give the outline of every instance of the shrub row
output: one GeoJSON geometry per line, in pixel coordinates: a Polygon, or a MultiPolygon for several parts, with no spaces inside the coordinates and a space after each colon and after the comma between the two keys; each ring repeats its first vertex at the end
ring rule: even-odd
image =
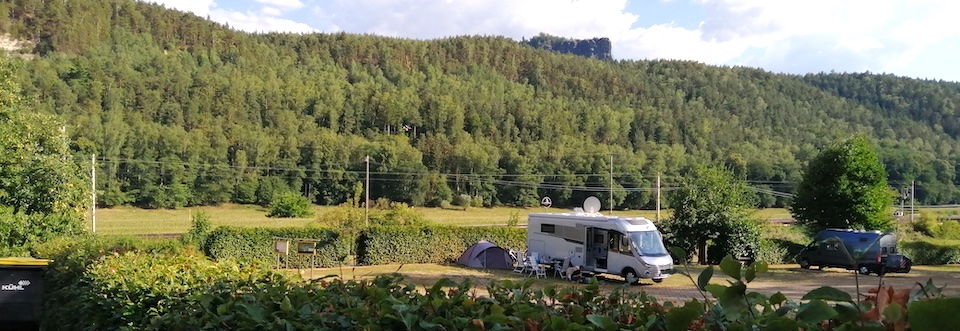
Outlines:
{"type": "Polygon", "coordinates": [[[397,263],[446,263],[455,262],[463,252],[478,241],[483,240],[489,241],[505,249],[525,250],[526,244],[526,229],[521,228],[496,226],[486,227],[426,226],[415,227],[391,226],[385,226],[365,229],[358,238],[358,250],[357,259],[359,263],[366,265],[397,263]]]}
{"type": "Polygon", "coordinates": [[[326,228],[261,228],[219,227],[206,235],[201,246],[205,254],[217,260],[234,259],[245,261],[256,261],[260,263],[280,264],[290,268],[308,268],[312,263],[314,267],[330,267],[342,265],[355,246],[356,235],[348,231],[341,232],[326,228]],[[296,254],[296,242],[291,242],[290,254],[278,256],[275,252],[275,241],[277,237],[295,239],[318,239],[315,256],[296,254]]]}
{"type": "MultiPolygon", "coordinates": [[[[207,255],[215,259],[233,259],[258,261],[262,263],[276,263],[278,257],[274,252],[275,237],[319,239],[313,263],[317,267],[332,267],[345,264],[348,256],[354,253],[357,263],[368,265],[399,263],[453,263],[465,250],[478,241],[487,240],[505,248],[525,249],[526,245],[525,229],[506,227],[407,226],[377,226],[355,232],[347,230],[339,231],[327,228],[254,228],[220,227],[206,235],[202,248],[207,255]]],[[[311,256],[293,253],[280,256],[280,263],[290,267],[308,267],[311,262],[311,256]]]]}
{"type": "Polygon", "coordinates": [[[901,253],[912,259],[914,264],[923,265],[940,265],[960,262],[960,242],[952,241],[945,241],[919,240],[918,241],[902,242],[899,245],[901,253]]]}

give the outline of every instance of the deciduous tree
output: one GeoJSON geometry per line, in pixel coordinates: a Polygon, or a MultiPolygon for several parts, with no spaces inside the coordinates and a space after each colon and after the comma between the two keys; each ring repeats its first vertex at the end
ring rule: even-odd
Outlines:
{"type": "Polygon", "coordinates": [[[15,67],[10,58],[0,57],[0,249],[21,246],[60,234],[72,234],[82,231],[83,213],[89,201],[89,191],[81,170],[69,152],[68,139],[60,122],[52,116],[27,112],[27,101],[21,97],[19,87],[14,81],[15,67]]]}
{"type": "Polygon", "coordinates": [[[841,143],[835,144],[822,151],[816,158],[811,161],[804,175],[790,209],[793,216],[799,224],[804,226],[812,233],[825,228],[845,228],[875,230],[886,230],[892,227],[892,208],[894,192],[887,186],[886,171],[877,154],[864,136],[857,136],[841,143]]]}
{"type": "Polygon", "coordinates": [[[698,251],[700,263],[718,263],[727,254],[740,251],[747,245],[756,245],[759,238],[759,225],[748,217],[748,212],[755,204],[755,194],[749,190],[745,181],[734,176],[732,172],[718,166],[697,165],[682,179],[677,190],[668,196],[669,204],[675,208],[671,217],[666,220],[662,226],[662,230],[669,246],[676,246],[686,251],[698,251]]]}

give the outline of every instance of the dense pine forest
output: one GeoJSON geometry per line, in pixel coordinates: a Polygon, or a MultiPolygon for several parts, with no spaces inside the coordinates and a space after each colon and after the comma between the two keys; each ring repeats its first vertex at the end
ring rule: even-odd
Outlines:
{"type": "Polygon", "coordinates": [[[468,196],[476,205],[537,205],[540,196],[550,196],[557,206],[577,205],[587,195],[606,197],[612,185],[616,209],[653,207],[657,175],[667,190],[695,163],[722,163],[747,180],[758,193],[758,206],[782,206],[796,185],[807,162],[826,145],[859,132],[866,135],[878,149],[895,188],[916,181],[919,204],[960,203],[958,185],[960,84],[873,74],[823,73],[803,76],[776,74],[753,68],[711,66],[689,61],[604,61],[545,51],[503,37],[467,36],[433,40],[413,40],[350,34],[249,34],[190,14],[130,0],[76,1],[11,0],[0,3],[0,31],[9,39],[21,41],[19,81],[37,112],[55,114],[65,122],[75,160],[88,169],[95,154],[100,206],[133,205],[157,209],[225,203],[268,203],[277,192],[297,191],[319,204],[338,204],[354,197],[365,178],[369,155],[370,196],[417,205],[438,205],[468,196]]]}

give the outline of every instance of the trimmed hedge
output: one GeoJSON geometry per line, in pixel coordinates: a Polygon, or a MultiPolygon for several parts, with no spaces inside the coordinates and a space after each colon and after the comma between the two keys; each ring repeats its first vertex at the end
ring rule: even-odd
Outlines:
{"type": "MultiPolygon", "coordinates": [[[[205,254],[214,259],[232,259],[256,261],[273,265],[277,264],[277,256],[274,252],[275,237],[280,237],[294,239],[318,239],[316,253],[313,259],[313,267],[331,267],[343,265],[353,249],[356,235],[346,232],[340,232],[327,228],[259,228],[219,227],[208,234],[202,247],[205,254]]],[[[311,256],[296,253],[296,242],[290,242],[291,253],[287,255],[280,255],[280,264],[292,268],[306,268],[311,265],[311,256]]]]}
{"type": "Polygon", "coordinates": [[[213,262],[191,246],[185,246],[172,239],[148,239],[128,237],[107,237],[85,236],[52,240],[37,247],[33,254],[54,261],[44,270],[45,290],[42,306],[42,328],[54,330],[124,330],[148,329],[154,319],[177,310],[185,303],[207,292],[210,284],[240,284],[245,281],[270,282],[280,277],[266,265],[242,264],[230,261],[213,262]]]}
{"type": "Polygon", "coordinates": [[[137,252],[150,255],[179,254],[191,255],[201,255],[187,247],[183,246],[179,241],[170,239],[148,239],[135,237],[115,236],[108,237],[87,235],[83,236],[56,238],[33,247],[32,256],[53,260],[43,273],[45,291],[42,306],[42,322],[44,329],[59,330],[70,330],[97,329],[90,324],[91,318],[106,318],[98,314],[114,313],[109,311],[97,312],[89,311],[99,309],[99,304],[88,301],[93,294],[114,295],[106,293],[87,293],[93,281],[88,273],[90,269],[104,259],[124,255],[130,252],[137,252]],[[98,316],[87,316],[93,312],[98,316]]]}
{"type": "Polygon", "coordinates": [[[954,242],[940,242],[924,240],[919,241],[905,242],[901,242],[899,246],[902,253],[911,259],[915,265],[941,265],[960,262],[960,243],[954,242]]]}
{"type": "Polygon", "coordinates": [[[526,229],[521,228],[497,226],[483,227],[429,226],[413,227],[409,226],[385,226],[381,227],[372,227],[364,230],[358,240],[358,262],[364,265],[370,265],[396,263],[454,263],[462,253],[472,245],[481,240],[486,240],[506,249],[524,250],[526,246],[526,229]]]}

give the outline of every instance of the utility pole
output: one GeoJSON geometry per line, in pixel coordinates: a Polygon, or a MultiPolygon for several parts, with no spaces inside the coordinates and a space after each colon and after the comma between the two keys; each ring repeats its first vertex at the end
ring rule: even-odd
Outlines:
{"type": "Polygon", "coordinates": [[[910,220],[912,224],[914,220],[915,206],[915,180],[912,180],[911,183],[910,195],[911,203],[911,215],[910,220]]]}
{"type": "Polygon", "coordinates": [[[95,154],[91,154],[91,193],[92,199],[91,210],[92,232],[96,233],[96,175],[95,177],[96,171],[95,158],[95,154]]]}
{"type": "Polygon", "coordinates": [[[900,214],[897,218],[897,233],[899,236],[899,231],[900,225],[905,215],[905,202],[908,197],[908,190],[905,186],[901,191],[901,205],[900,214]]]}
{"type": "Polygon", "coordinates": [[[611,216],[613,213],[613,207],[614,203],[613,194],[613,156],[611,153],[610,158],[610,179],[609,194],[610,206],[609,208],[611,216]]]}
{"type": "Polygon", "coordinates": [[[656,214],[657,212],[656,221],[659,222],[660,220],[660,207],[661,191],[661,187],[660,176],[658,173],[657,177],[656,186],[656,214]]]}
{"type": "Polygon", "coordinates": [[[369,226],[369,184],[369,154],[365,158],[366,165],[365,196],[365,200],[364,204],[365,208],[365,226],[369,226]]]}

